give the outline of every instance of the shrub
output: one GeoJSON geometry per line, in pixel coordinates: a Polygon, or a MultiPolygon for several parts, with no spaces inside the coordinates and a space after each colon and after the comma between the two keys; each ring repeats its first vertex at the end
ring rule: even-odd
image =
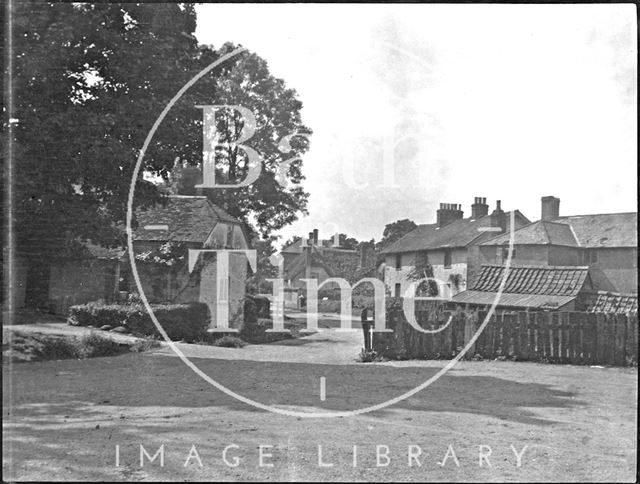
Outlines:
{"type": "Polygon", "coordinates": [[[247,344],[246,342],[235,336],[225,335],[220,338],[214,341],[213,344],[215,346],[231,348],[240,348],[246,346],[247,344]]]}
{"type": "Polygon", "coordinates": [[[74,340],[57,337],[44,337],[40,342],[40,346],[36,349],[34,353],[37,359],[48,360],[75,359],[82,357],[77,344],[74,340]]]}
{"type": "MultiPolygon", "coordinates": [[[[72,306],[69,311],[69,324],[75,325],[100,327],[104,325],[123,326],[133,333],[149,336],[161,336],[144,306],[140,304],[104,304],[92,302],[87,304],[72,306]]],[[[191,304],[153,305],[151,306],[158,321],[171,340],[195,341],[204,338],[209,322],[209,311],[207,305],[203,303],[189,303],[191,304]]]]}
{"type": "Polygon", "coordinates": [[[111,356],[121,354],[129,351],[128,345],[119,343],[109,338],[96,334],[90,334],[81,338],[77,345],[78,352],[80,356],[85,358],[96,357],[111,356]]]}
{"type": "Polygon", "coordinates": [[[142,339],[137,341],[129,348],[131,352],[142,352],[150,350],[161,346],[161,344],[158,340],[154,339],[142,339]]]}
{"type": "Polygon", "coordinates": [[[374,350],[367,350],[363,348],[362,348],[358,358],[358,361],[365,363],[368,362],[374,362],[381,361],[381,356],[374,350]]]}
{"type": "Polygon", "coordinates": [[[273,327],[273,320],[264,318],[259,318],[255,320],[246,320],[239,336],[245,341],[254,344],[268,343],[297,337],[302,326],[300,323],[294,323],[285,321],[285,328],[291,331],[290,333],[286,332],[266,332],[273,327]]]}

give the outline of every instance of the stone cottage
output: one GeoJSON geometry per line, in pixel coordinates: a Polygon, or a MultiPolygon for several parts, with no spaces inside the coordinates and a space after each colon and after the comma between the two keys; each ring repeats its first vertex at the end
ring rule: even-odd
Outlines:
{"type": "MultiPolygon", "coordinates": [[[[170,196],[165,205],[160,205],[135,213],[138,225],[133,235],[133,244],[140,280],[146,296],[150,302],[180,303],[198,301],[208,303],[212,315],[216,314],[219,304],[227,309],[232,328],[240,329],[248,265],[247,257],[243,252],[229,253],[229,274],[226,281],[221,278],[225,275],[217,273],[217,253],[200,253],[195,263],[189,266],[189,250],[206,249],[249,250],[250,246],[248,237],[242,223],[215,205],[206,196],[170,196]]],[[[135,292],[136,288],[128,266],[121,273],[120,287],[135,292]]]]}
{"type": "MultiPolygon", "coordinates": [[[[506,231],[512,213],[502,210],[500,201],[496,201],[496,207],[490,215],[486,198],[476,197],[471,208],[471,217],[464,218],[460,204],[441,203],[436,215],[436,223],[421,225],[382,251],[385,257],[384,281],[387,289],[393,296],[398,297],[404,293],[410,283],[407,275],[413,268],[420,253],[426,253],[433,270],[433,277],[448,285],[451,295],[466,289],[467,283],[479,269],[473,249],[478,243],[506,231]]],[[[520,228],[531,222],[518,210],[514,210],[514,227],[520,228]]],[[[444,288],[440,287],[439,292],[443,294],[444,288]]]]}

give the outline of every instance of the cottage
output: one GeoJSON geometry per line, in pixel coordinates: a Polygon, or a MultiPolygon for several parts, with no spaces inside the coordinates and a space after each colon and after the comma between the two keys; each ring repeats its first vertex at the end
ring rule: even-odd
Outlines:
{"type": "MultiPolygon", "coordinates": [[[[217,273],[217,262],[215,253],[201,253],[192,268],[188,263],[188,250],[193,249],[223,249],[246,250],[251,248],[243,224],[215,205],[206,196],[170,196],[166,203],[135,213],[138,225],[133,235],[133,244],[140,280],[146,296],[150,302],[171,302],[175,303],[200,301],[208,304],[212,314],[221,314],[216,310],[219,304],[228,315],[232,327],[238,329],[242,322],[242,316],[248,260],[243,252],[229,253],[229,271],[228,280],[223,280],[217,273]]],[[[137,289],[128,270],[123,272],[121,287],[133,291],[137,289]]]]}
{"type": "MultiPolygon", "coordinates": [[[[501,210],[501,202],[497,201],[495,210],[489,215],[489,207],[486,203],[486,198],[476,197],[472,206],[472,212],[470,217],[464,219],[460,204],[441,203],[436,213],[437,223],[421,225],[381,252],[385,257],[384,281],[388,291],[397,298],[403,294],[410,282],[407,275],[413,269],[420,253],[426,253],[433,270],[433,276],[449,286],[452,294],[466,289],[467,282],[480,267],[476,262],[476,253],[471,249],[478,243],[506,231],[511,213],[501,210]]],[[[531,223],[518,209],[513,212],[515,228],[519,228],[531,223]]]]}

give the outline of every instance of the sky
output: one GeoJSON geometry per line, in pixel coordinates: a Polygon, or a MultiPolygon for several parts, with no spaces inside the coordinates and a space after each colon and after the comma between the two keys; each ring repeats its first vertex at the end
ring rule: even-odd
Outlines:
{"type": "Polygon", "coordinates": [[[561,198],[560,215],[637,211],[637,37],[635,5],[372,4],[206,4],[197,6],[198,23],[196,35],[200,43],[219,46],[228,41],[239,44],[265,58],[272,74],[285,80],[300,95],[303,122],[313,130],[310,149],[303,157],[304,188],[310,193],[307,215],[279,232],[282,241],[318,228],[322,239],[341,231],[360,240],[381,239],[385,224],[407,217],[417,223],[434,223],[439,203],[458,203],[469,217],[474,197],[486,197],[492,211],[498,199],[505,210],[518,209],[532,221],[540,218],[540,197],[550,195],[561,198]]]}

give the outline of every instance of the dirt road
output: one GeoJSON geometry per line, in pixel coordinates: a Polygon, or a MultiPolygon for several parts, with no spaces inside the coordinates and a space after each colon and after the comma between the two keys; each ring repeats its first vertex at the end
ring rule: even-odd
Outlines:
{"type": "MultiPolygon", "coordinates": [[[[635,480],[636,445],[637,369],[597,368],[505,362],[463,362],[426,390],[386,410],[347,418],[321,419],[296,418],[263,412],[225,395],[199,378],[165,347],[153,352],[105,358],[15,364],[4,368],[3,468],[5,479],[52,480],[391,480],[514,481],[635,480]],[[149,460],[162,446],[164,461],[149,460]],[[142,444],[143,466],[139,465],[142,444]]],[[[443,362],[399,362],[380,364],[357,364],[353,361],[361,344],[361,334],[327,331],[299,340],[234,349],[182,345],[202,371],[246,397],[283,408],[345,410],[376,403],[406,391],[436,372],[443,362]],[[320,400],[319,378],[326,379],[326,400],[320,400]]]]}

